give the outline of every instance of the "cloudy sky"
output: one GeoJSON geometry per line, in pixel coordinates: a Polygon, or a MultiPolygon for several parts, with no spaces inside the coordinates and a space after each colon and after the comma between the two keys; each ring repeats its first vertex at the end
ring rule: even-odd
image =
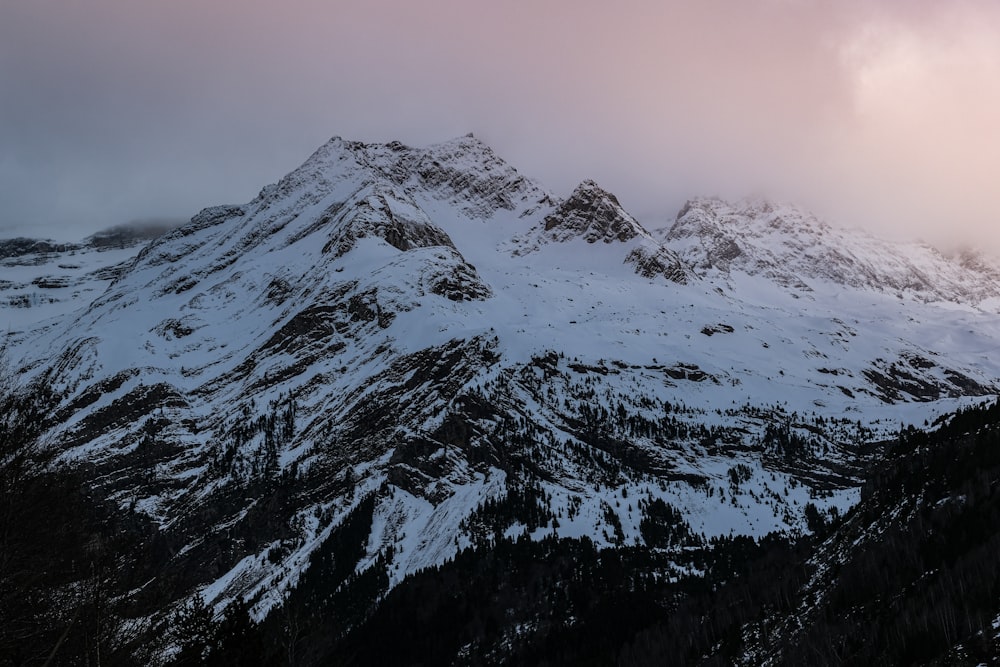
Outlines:
{"type": "Polygon", "coordinates": [[[509,0],[363,0],[212,0],[3,0],[0,4],[0,234],[23,233],[72,239],[109,225],[136,219],[187,218],[206,205],[246,202],[332,136],[423,145],[473,131],[527,175],[563,195],[584,177],[597,179],[645,222],[663,225],[689,196],[761,194],[801,202],[837,222],[945,244],[967,242],[1000,250],[1000,3],[993,0],[617,0],[509,0]]]}

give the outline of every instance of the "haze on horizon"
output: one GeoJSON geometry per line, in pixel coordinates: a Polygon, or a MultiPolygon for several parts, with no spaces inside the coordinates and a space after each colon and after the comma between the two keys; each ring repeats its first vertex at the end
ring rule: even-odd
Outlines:
{"type": "Polygon", "coordinates": [[[688,197],[711,194],[731,197],[754,193],[800,203],[834,222],[900,238],[922,237],[941,246],[968,244],[1000,252],[1000,190],[994,183],[1000,164],[1000,4],[990,0],[843,0],[733,0],[499,3],[462,0],[327,2],[320,0],[136,3],[125,0],[7,0],[0,16],[0,233],[73,239],[133,219],[188,218],[204,206],[244,202],[299,164],[329,136],[424,145],[473,131],[518,169],[563,196],[584,178],[594,178],[651,226],[665,225],[688,197]]]}

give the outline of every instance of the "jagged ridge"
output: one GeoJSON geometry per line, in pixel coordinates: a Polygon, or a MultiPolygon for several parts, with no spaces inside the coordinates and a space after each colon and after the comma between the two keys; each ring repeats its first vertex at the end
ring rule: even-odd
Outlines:
{"type": "Polygon", "coordinates": [[[728,275],[737,270],[754,275],[761,275],[784,286],[807,291],[824,284],[901,295],[927,301],[949,301],[975,304],[1000,296],[1000,286],[994,274],[973,263],[952,260],[930,247],[922,244],[892,244],[862,232],[832,227],[799,208],[757,200],[749,200],[733,204],[717,199],[704,198],[688,201],[664,238],[700,274],[716,271],[728,275]]]}

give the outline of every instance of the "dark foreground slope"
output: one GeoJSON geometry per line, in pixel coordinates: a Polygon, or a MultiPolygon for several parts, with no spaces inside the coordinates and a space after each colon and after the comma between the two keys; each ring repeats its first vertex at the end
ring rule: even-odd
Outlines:
{"type": "MultiPolygon", "coordinates": [[[[383,596],[387,583],[378,568],[360,576],[337,568],[361,547],[371,518],[369,501],[320,550],[298,589],[262,623],[254,626],[232,609],[227,620],[193,642],[187,652],[223,664],[251,664],[263,654],[274,664],[433,665],[578,665],[747,664],[802,665],[992,664],[998,654],[997,621],[1000,610],[1000,409],[999,403],[960,412],[934,432],[906,429],[878,471],[867,480],[861,504],[833,526],[815,516],[816,535],[792,540],[777,534],[756,542],[748,537],[703,541],[668,507],[646,504],[644,529],[671,549],[641,548],[596,549],[589,539],[491,539],[442,565],[413,575],[383,596]]],[[[523,512],[523,499],[495,509],[499,512],[523,512]]]]}
{"type": "MultiPolygon", "coordinates": [[[[143,625],[124,601],[161,566],[170,548],[147,521],[120,512],[95,498],[83,476],[48,466],[36,447],[34,420],[46,398],[42,393],[16,396],[5,403],[1,496],[3,551],[0,576],[2,664],[95,664],[141,664],[176,646],[175,664],[408,665],[467,664],[565,665],[742,664],[800,665],[993,664],[998,654],[997,629],[1000,612],[1000,402],[962,411],[931,432],[906,429],[865,485],[862,503],[833,525],[813,513],[814,535],[793,540],[780,536],[703,540],[670,505],[640,498],[622,498],[642,511],[645,546],[598,549],[589,538],[511,539],[489,528],[510,522],[550,521],[544,495],[527,488],[477,512],[480,541],[444,564],[411,575],[390,590],[384,562],[358,573],[353,567],[371,529],[376,498],[367,496],[318,550],[294,591],[260,623],[251,622],[246,606],[232,606],[221,615],[196,602],[175,612],[169,627],[143,625]]],[[[169,601],[146,601],[154,608],[169,601]]]]}
{"type": "Polygon", "coordinates": [[[73,467],[53,465],[51,452],[43,447],[42,427],[52,395],[39,385],[10,391],[7,377],[0,373],[0,386],[8,390],[0,395],[0,666],[31,665],[144,665],[155,653],[141,649],[150,636],[151,626],[141,621],[133,594],[162,569],[171,549],[150,519],[133,511],[123,511],[94,491],[92,470],[84,466],[73,467]]]}
{"type": "Polygon", "coordinates": [[[904,432],[883,466],[871,475],[863,489],[863,499],[828,541],[819,547],[811,560],[816,572],[800,594],[794,614],[776,614],[754,628],[755,657],[773,656],[785,664],[844,665],[945,664],[996,664],[1000,653],[1000,451],[1000,403],[962,411],[934,433],[911,429],[904,432]]]}

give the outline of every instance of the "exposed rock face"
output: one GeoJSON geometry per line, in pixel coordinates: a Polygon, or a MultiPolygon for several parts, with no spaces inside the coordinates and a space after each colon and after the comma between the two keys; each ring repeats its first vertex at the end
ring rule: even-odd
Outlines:
{"type": "Polygon", "coordinates": [[[626,242],[638,236],[643,231],[638,222],[623,209],[615,196],[599,187],[594,181],[588,180],[580,184],[567,199],[560,204],[554,212],[544,219],[544,228],[552,241],[560,241],[575,237],[581,237],[589,243],[601,242],[605,243],[626,242]]]}
{"type": "Polygon", "coordinates": [[[625,262],[634,265],[637,274],[646,278],[653,278],[657,276],[661,276],[675,283],[684,284],[688,279],[688,272],[679,257],[668,249],[662,246],[652,248],[646,245],[635,247],[626,257],[625,262]]]}
{"type": "Polygon", "coordinates": [[[30,255],[36,255],[57,252],[65,252],[78,246],[74,244],[57,243],[53,241],[19,237],[11,239],[0,240],[0,259],[30,255]]]}
{"type": "Polygon", "coordinates": [[[623,208],[615,196],[603,189],[593,181],[589,180],[580,184],[566,200],[561,203],[528,233],[513,240],[513,255],[530,254],[549,244],[570,242],[580,238],[588,243],[610,246],[605,252],[617,252],[618,246],[625,246],[621,254],[623,263],[633,266],[636,274],[649,279],[660,277],[684,285],[691,275],[678,256],[666,246],[654,240],[650,233],[623,208]]]}
{"type": "Polygon", "coordinates": [[[400,252],[421,247],[444,246],[456,250],[453,242],[444,231],[434,225],[419,208],[404,193],[384,188],[377,188],[378,194],[370,195],[345,203],[337,202],[326,210],[316,225],[329,225],[341,222],[342,226],[338,233],[329,240],[324,247],[324,252],[332,252],[335,257],[340,257],[351,250],[358,239],[369,237],[380,238],[400,252]]]}

